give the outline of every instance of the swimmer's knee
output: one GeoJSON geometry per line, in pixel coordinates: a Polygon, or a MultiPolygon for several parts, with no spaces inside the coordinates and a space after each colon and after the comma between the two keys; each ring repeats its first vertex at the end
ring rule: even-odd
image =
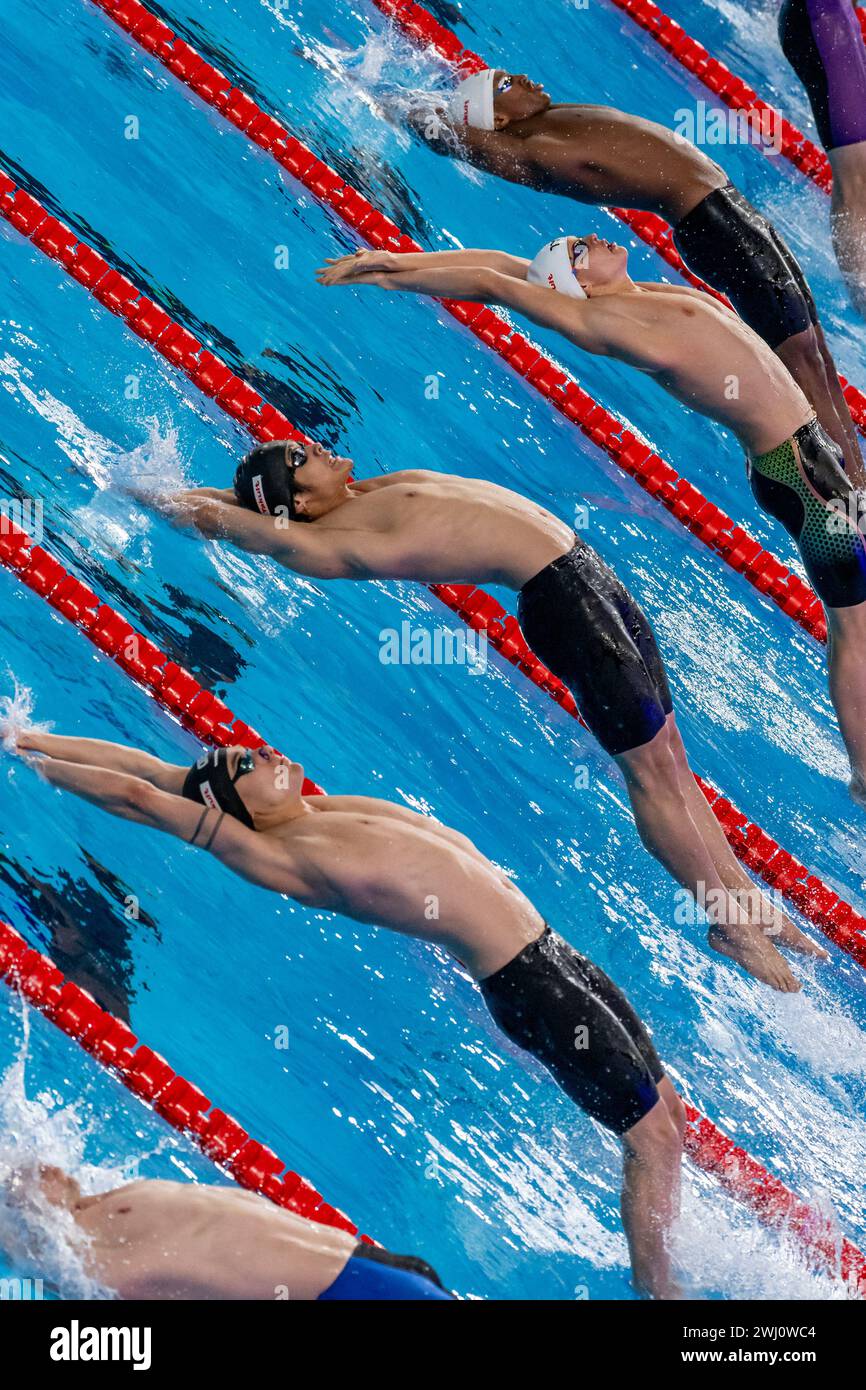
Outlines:
{"type": "Polygon", "coordinates": [[[804,379],[814,383],[827,384],[827,366],[820,340],[814,326],[810,324],[808,328],[789,337],[775,349],[778,356],[798,382],[804,379]]]}
{"type": "Polygon", "coordinates": [[[656,1104],[630,1129],[622,1135],[622,1141],[626,1150],[643,1162],[658,1164],[663,1163],[671,1165],[679,1162],[682,1153],[685,1115],[683,1110],[683,1129],[679,1128],[675,1118],[671,1115],[666,1100],[660,1097],[656,1104]]]}
{"type": "Polygon", "coordinates": [[[672,744],[680,739],[675,727],[666,722],[654,737],[647,743],[619,755],[617,760],[620,764],[629,783],[644,792],[657,794],[679,788],[679,771],[672,744]]]}
{"type": "Polygon", "coordinates": [[[666,1076],[659,1084],[659,1093],[666,1108],[671,1123],[678,1137],[680,1145],[683,1145],[687,1124],[687,1115],[685,1105],[678,1093],[666,1076]]]}
{"type": "Polygon", "coordinates": [[[692,774],[688,761],[688,757],[685,746],[673,713],[667,717],[666,725],[668,732],[670,753],[679,772],[692,774]]]}

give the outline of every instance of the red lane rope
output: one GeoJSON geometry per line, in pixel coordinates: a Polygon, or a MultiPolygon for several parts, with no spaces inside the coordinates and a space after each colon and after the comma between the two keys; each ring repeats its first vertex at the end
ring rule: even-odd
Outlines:
{"type": "MultiPolygon", "coordinates": [[[[422,47],[432,47],[441,57],[455,64],[459,72],[467,74],[489,66],[483,58],[464,47],[458,37],[442,25],[425,9],[411,0],[370,0],[373,4],[397,24],[406,35],[422,47]]],[[[609,206],[608,211],[625,224],[694,287],[712,295],[732,309],[730,301],[689,270],[673,244],[671,227],[660,217],[650,212],[609,206]]],[[[866,436],[866,394],[839,373],[839,381],[856,425],[866,436]]],[[[866,14],[860,10],[862,28],[866,40],[866,14]]]]}
{"type": "MultiPolygon", "coordinates": [[[[69,621],[204,743],[258,747],[265,739],[111,608],[10,520],[0,533],[0,562],[69,621]]],[[[48,255],[66,267],[103,304],[188,373],[192,381],[200,368],[212,389],[218,381],[235,414],[252,428],[246,415],[238,414],[242,404],[264,437],[276,421],[258,395],[216,358],[201,350],[196,340],[107,265],[94,251],[19,189],[9,207],[9,192],[0,173],[0,212],[10,220],[20,194],[15,223],[48,255]],[[184,361],[193,344],[200,350],[184,361]]],[[[866,1298],[866,1258],[846,1239],[840,1247],[827,1222],[693,1107],[688,1106],[687,1150],[696,1165],[714,1176],[767,1227],[790,1232],[822,1268],[851,1281],[859,1295],[866,1298]]],[[[808,872],[707,784],[699,782],[741,858],[773,882],[852,956],[866,966],[866,921],[815,877],[802,878],[808,872]]],[[[33,987],[28,995],[41,1009],[45,1001],[56,1013],[61,999],[98,1008],[86,993],[63,983],[50,960],[34,952],[26,954],[25,980],[34,969],[38,978],[50,981],[47,995],[33,987]]],[[[313,1203],[312,1189],[294,1187],[294,1173],[278,1178],[271,1159],[259,1190],[270,1197],[286,1188],[286,1202],[313,1203]]],[[[259,1172],[255,1164],[271,1151],[240,1147],[228,1157],[251,1184],[259,1172]]],[[[0,932],[0,976],[8,975],[3,952],[10,952],[13,966],[21,954],[18,935],[8,928],[0,932]]],[[[68,1010],[54,1020],[87,1047],[89,1025],[78,1026],[68,1010]]],[[[135,1076],[158,1055],[138,1049],[135,1076]]],[[[326,1203],[313,1210],[314,1219],[330,1220],[333,1209],[326,1203]]],[[[169,1079],[156,1098],[169,1107],[169,1079]]],[[[222,1112],[213,1112],[207,1121],[222,1130],[222,1112]]],[[[322,788],[307,779],[304,793],[321,793],[322,788]]],[[[240,1138],[240,1134],[228,1124],[228,1135],[240,1138]]],[[[280,432],[291,423],[280,417],[280,432]]],[[[191,1137],[199,1134],[191,1119],[191,1137]]]]}
{"type": "Polygon", "coordinates": [[[753,112],[769,123],[764,128],[779,132],[779,147],[782,154],[803,173],[829,194],[832,186],[832,170],[824,152],[782,115],[779,110],[764,100],[742,79],[738,77],[722,62],[712,57],[704,46],[694,39],[675,21],[665,14],[653,0],[611,0],[643,29],[683,67],[699,79],[730,108],[747,113],[753,112]]]}
{"type": "MultiPolygon", "coordinates": [[[[287,1167],[274,1151],[253,1139],[237,1121],[214,1105],[205,1093],[174,1070],[164,1058],[141,1042],[127,1025],[100,1007],[88,992],[66,979],[49,957],[28,946],[26,941],[8,924],[0,920],[0,977],[18,990],[37,1009],[119,1079],[128,1090],[150,1106],[173,1128],[193,1140],[201,1150],[241,1185],[270,1199],[277,1205],[319,1223],[357,1234],[358,1228],[346,1215],[333,1206],[306,1180],[287,1167]]],[[[370,1237],[359,1237],[370,1244],[370,1237]]]]}
{"type": "MultiPolygon", "coordinates": [[[[819,641],[826,641],[826,624],[822,606],[811,588],[701,493],[539,349],[488,308],[474,303],[440,300],[444,308],[505,361],[651,495],[657,497],[678,521],[819,641]]],[[[403,251],[421,251],[420,245],[402,231],[250,97],[137,0],[94,0],[116,23],[198,95],[242,131],[375,247],[403,251]]]]}
{"type": "MultiPolygon", "coordinates": [[[[188,376],[189,380],[260,439],[304,437],[288,419],[269,404],[223,362],[89,246],[0,170],[0,214],[89,291],[101,304],[188,376]]],[[[135,631],[39,546],[30,547],[25,532],[7,525],[7,534],[0,536],[0,560],[81,629],[182,719],[190,712],[207,725],[207,736],[222,743],[264,741],[181,668],[135,631]]],[[[862,966],[866,967],[866,919],[703,779],[696,778],[738,857],[796,906],[814,924],[862,966]]],[[[571,693],[539,662],[526,644],[516,619],[485,591],[472,586],[436,585],[430,589],[474,630],[485,632],[494,648],[572,715],[580,719],[571,693]]]]}

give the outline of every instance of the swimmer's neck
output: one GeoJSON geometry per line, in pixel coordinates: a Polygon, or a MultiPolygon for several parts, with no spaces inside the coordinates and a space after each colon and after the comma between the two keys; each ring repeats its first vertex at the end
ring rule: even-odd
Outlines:
{"type": "Polygon", "coordinates": [[[528,138],[544,130],[548,122],[548,116],[566,107],[572,110],[590,109],[587,103],[550,103],[545,109],[525,118],[510,120],[501,130],[492,133],[509,135],[519,139],[528,138]]]}
{"type": "Polygon", "coordinates": [[[321,796],[317,794],[310,797],[301,796],[298,803],[285,809],[280,808],[268,813],[254,813],[254,829],[260,833],[268,833],[277,832],[304,822],[311,815],[315,814],[320,809],[313,804],[316,800],[321,800],[321,796]]]}
{"type": "Polygon", "coordinates": [[[588,298],[593,301],[605,297],[629,295],[646,293],[642,286],[637,284],[627,274],[615,280],[602,285],[590,285],[588,289],[588,298]]]}

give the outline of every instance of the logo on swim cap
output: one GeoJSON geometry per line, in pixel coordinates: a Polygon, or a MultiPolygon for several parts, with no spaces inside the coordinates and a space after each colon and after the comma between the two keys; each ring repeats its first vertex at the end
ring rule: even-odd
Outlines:
{"type": "MultiPolygon", "coordinates": [[[[587,298],[586,292],[578,281],[570,252],[568,236],[559,236],[542,247],[529,266],[526,277],[528,282],[548,287],[572,298],[583,300],[587,298]]],[[[585,260],[583,252],[580,259],[585,260]]]]}
{"type": "Polygon", "coordinates": [[[211,809],[222,809],[218,800],[213,791],[209,781],[205,781],[199,784],[199,790],[201,799],[204,805],[211,809]]]}
{"type": "Polygon", "coordinates": [[[265,515],[270,515],[270,511],[265,496],[263,478],[261,474],[253,476],[251,485],[255,502],[259,512],[265,515]]]}
{"type": "Polygon", "coordinates": [[[449,100],[449,111],[452,118],[457,124],[490,131],[495,129],[494,110],[494,69],[485,69],[480,72],[471,75],[461,81],[449,100]]]}

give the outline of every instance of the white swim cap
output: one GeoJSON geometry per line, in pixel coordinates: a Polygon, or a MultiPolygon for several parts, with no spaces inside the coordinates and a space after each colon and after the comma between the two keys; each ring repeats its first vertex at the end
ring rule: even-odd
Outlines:
{"type": "MultiPolygon", "coordinates": [[[[575,275],[569,248],[569,237],[563,235],[546,244],[537,254],[531,263],[527,272],[527,280],[532,283],[543,285],[578,299],[587,299],[586,293],[575,275]]],[[[589,250],[584,247],[587,255],[589,250]]]]}
{"type": "Polygon", "coordinates": [[[495,70],[488,68],[461,81],[449,100],[448,107],[451,117],[458,126],[465,125],[488,131],[494,130],[494,84],[495,70]]]}

